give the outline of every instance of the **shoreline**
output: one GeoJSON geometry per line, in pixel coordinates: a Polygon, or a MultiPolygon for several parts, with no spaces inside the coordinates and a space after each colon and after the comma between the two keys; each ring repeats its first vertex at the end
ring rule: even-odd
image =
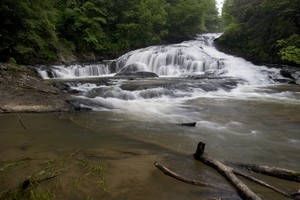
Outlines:
{"type": "Polygon", "coordinates": [[[71,107],[67,102],[67,96],[64,94],[57,88],[48,83],[37,75],[34,69],[30,67],[12,66],[5,64],[0,66],[1,71],[0,76],[0,91],[1,95],[0,104],[0,113],[33,112],[48,112],[69,111],[71,107]]]}

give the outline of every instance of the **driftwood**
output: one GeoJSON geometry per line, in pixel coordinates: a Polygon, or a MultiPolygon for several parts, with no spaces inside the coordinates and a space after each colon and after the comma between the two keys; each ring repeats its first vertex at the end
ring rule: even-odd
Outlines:
{"type": "MultiPolygon", "coordinates": [[[[255,194],[242,182],[238,179],[235,175],[241,176],[253,182],[261,185],[289,198],[298,199],[297,196],[300,196],[300,189],[298,192],[291,194],[285,192],[279,189],[260,180],[230,167],[215,159],[205,154],[204,155],[205,143],[200,142],[197,147],[194,157],[197,160],[209,165],[218,170],[221,174],[225,176],[228,181],[234,186],[242,198],[247,199],[262,199],[255,194]]],[[[297,172],[280,168],[263,166],[244,164],[238,163],[240,164],[233,164],[240,167],[248,168],[246,169],[256,172],[278,177],[284,179],[290,180],[297,181],[299,177],[299,172],[297,172]]]]}
{"type": "Polygon", "coordinates": [[[298,182],[300,182],[300,172],[290,170],[276,167],[266,166],[256,165],[252,164],[236,163],[230,163],[230,164],[244,168],[251,171],[267,175],[283,179],[298,182]]]}
{"type": "Polygon", "coordinates": [[[22,121],[20,116],[18,115],[17,115],[20,123],[24,130],[25,128],[26,130],[26,128],[22,121]]]}
{"type": "Polygon", "coordinates": [[[292,198],[298,195],[296,194],[298,193],[290,194],[285,192],[267,183],[256,178],[241,172],[237,170],[233,170],[233,173],[237,175],[241,176],[255,183],[259,184],[276,192],[282,195],[287,197],[292,198]]]}
{"type": "Polygon", "coordinates": [[[225,187],[215,185],[207,183],[194,180],[189,179],[182,176],[172,171],[166,167],[157,162],[154,162],[154,165],[159,169],[165,174],[178,180],[186,183],[198,186],[214,188],[215,189],[219,189],[226,190],[225,187]]]}
{"type": "MultiPolygon", "coordinates": [[[[204,153],[205,147],[205,143],[199,142],[196,151],[193,155],[195,159],[200,161],[214,168],[221,174],[234,186],[238,193],[243,199],[250,200],[261,200],[261,198],[248,188],[237,176],[243,177],[255,183],[270,189],[286,197],[293,199],[300,199],[300,190],[297,192],[291,194],[286,192],[267,183],[247,174],[243,173],[239,169],[244,168],[251,171],[263,174],[268,175],[287,180],[299,182],[300,172],[274,167],[254,165],[253,164],[231,163],[227,165],[211,157],[204,153]]],[[[226,188],[222,186],[218,186],[189,179],[186,178],[178,174],[163,166],[157,162],[154,162],[155,166],[162,171],[167,175],[172,177],[183,182],[191,184],[200,186],[209,187],[216,189],[226,190],[226,188]]]]}
{"type": "Polygon", "coordinates": [[[236,189],[238,193],[243,199],[252,200],[260,200],[262,199],[258,196],[252,191],[241,181],[236,177],[234,173],[232,168],[227,166],[221,162],[205,154],[204,155],[205,143],[200,142],[197,147],[196,153],[194,154],[194,158],[214,168],[226,178],[236,189]]]}

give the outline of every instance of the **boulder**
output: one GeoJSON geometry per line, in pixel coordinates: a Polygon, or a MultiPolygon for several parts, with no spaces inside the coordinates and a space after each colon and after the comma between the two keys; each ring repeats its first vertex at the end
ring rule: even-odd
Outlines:
{"type": "Polygon", "coordinates": [[[300,70],[298,68],[294,68],[290,67],[289,68],[285,68],[280,70],[280,73],[283,77],[291,79],[293,83],[300,84],[300,70]]]}
{"type": "Polygon", "coordinates": [[[137,62],[130,64],[124,67],[120,70],[120,73],[128,72],[132,72],[145,71],[147,70],[147,68],[146,64],[140,62],[137,62]]]}
{"type": "Polygon", "coordinates": [[[145,71],[127,71],[123,72],[120,72],[115,75],[117,77],[123,77],[138,78],[146,78],[159,77],[156,73],[145,71]]]}

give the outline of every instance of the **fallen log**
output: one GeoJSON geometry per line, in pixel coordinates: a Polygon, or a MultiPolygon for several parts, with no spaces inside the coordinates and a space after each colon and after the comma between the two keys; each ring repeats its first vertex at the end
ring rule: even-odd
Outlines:
{"type": "Polygon", "coordinates": [[[18,119],[20,123],[23,128],[23,129],[27,129],[26,128],[22,121],[21,117],[18,115],[17,114],[18,118],[18,119]]]}
{"type": "Polygon", "coordinates": [[[236,177],[233,171],[233,169],[225,165],[221,162],[205,154],[204,153],[205,147],[205,143],[199,142],[201,143],[198,143],[197,149],[194,155],[194,158],[214,168],[220,173],[225,176],[225,177],[236,189],[238,193],[243,199],[252,200],[261,200],[261,198],[252,191],[241,181],[236,177]]]}
{"type": "Polygon", "coordinates": [[[157,162],[154,162],[154,165],[159,169],[165,174],[178,180],[186,183],[198,186],[207,187],[213,188],[216,189],[226,190],[226,188],[224,187],[211,184],[194,180],[189,179],[182,176],[172,171],[166,167],[157,162]]]}
{"type": "Polygon", "coordinates": [[[236,166],[241,167],[254,172],[263,174],[291,181],[300,182],[300,172],[290,170],[276,167],[266,166],[257,165],[253,164],[235,163],[229,163],[232,165],[236,166]]]}
{"type": "Polygon", "coordinates": [[[234,169],[234,171],[233,169],[234,174],[241,176],[253,182],[263,186],[272,190],[280,194],[289,198],[293,198],[297,196],[296,194],[298,193],[290,194],[285,192],[269,184],[267,184],[267,183],[256,178],[239,171],[234,169]]]}

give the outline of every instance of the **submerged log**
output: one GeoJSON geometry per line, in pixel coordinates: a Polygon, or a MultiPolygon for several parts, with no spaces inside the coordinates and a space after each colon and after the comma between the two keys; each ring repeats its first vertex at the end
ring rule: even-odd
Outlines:
{"type": "Polygon", "coordinates": [[[233,169],[227,166],[221,162],[205,154],[204,153],[205,147],[205,143],[200,142],[197,147],[197,149],[194,155],[194,158],[214,168],[226,178],[236,189],[238,193],[243,199],[252,200],[260,200],[262,199],[258,196],[252,191],[241,181],[236,177],[233,171],[233,169]]]}
{"type": "Polygon", "coordinates": [[[300,172],[276,167],[266,166],[257,165],[253,164],[235,163],[230,163],[230,164],[241,167],[254,172],[263,174],[291,181],[300,182],[300,172]]]}
{"type": "Polygon", "coordinates": [[[17,114],[18,118],[18,119],[20,123],[23,128],[23,129],[27,129],[26,128],[22,121],[21,117],[18,115],[17,114]]]}
{"type": "Polygon", "coordinates": [[[218,189],[226,190],[226,188],[224,187],[211,184],[190,179],[184,177],[172,171],[166,167],[157,162],[154,162],[154,165],[159,169],[165,174],[178,180],[186,183],[198,186],[207,187],[218,189]]]}

